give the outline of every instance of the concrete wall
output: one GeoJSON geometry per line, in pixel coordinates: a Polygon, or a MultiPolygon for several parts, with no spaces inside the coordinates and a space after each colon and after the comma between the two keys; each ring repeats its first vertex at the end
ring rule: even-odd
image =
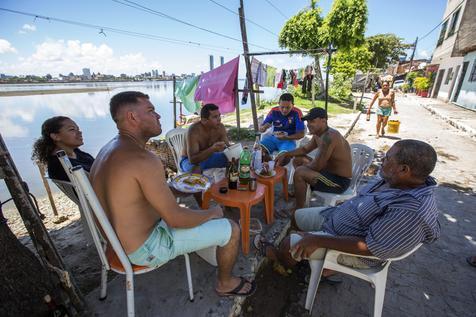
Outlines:
{"type": "Polygon", "coordinates": [[[444,60],[444,61],[440,63],[439,70],[445,70],[442,82],[438,93],[437,98],[442,100],[446,102],[450,99],[450,93],[452,94],[455,87],[456,81],[461,71],[461,67],[458,68],[458,73],[456,73],[457,68],[462,65],[464,57],[455,57],[453,58],[448,58],[444,60]],[[447,82],[448,74],[451,68],[452,74],[451,80],[447,82]]]}
{"type": "Polygon", "coordinates": [[[460,92],[456,101],[457,104],[464,107],[469,109],[476,110],[476,81],[469,82],[470,75],[473,69],[476,65],[476,51],[472,51],[474,52],[468,53],[464,58],[464,62],[468,61],[469,63],[468,68],[465,75],[460,92]]]}
{"type": "Polygon", "coordinates": [[[457,56],[453,57],[453,51],[464,12],[467,1],[475,1],[473,0],[467,0],[462,3],[461,0],[448,0],[447,6],[443,16],[442,21],[448,21],[448,25],[445,33],[443,42],[435,48],[431,64],[439,64],[439,70],[445,70],[445,72],[441,86],[436,97],[446,102],[450,100],[450,97],[453,93],[458,76],[461,69],[461,65],[463,61],[463,56],[457,56]],[[453,34],[449,35],[451,27],[454,11],[460,4],[461,6],[457,23],[453,34]],[[450,68],[453,70],[452,78],[447,83],[447,78],[450,68]],[[460,66],[457,73],[456,71],[459,65],[460,66]]]}

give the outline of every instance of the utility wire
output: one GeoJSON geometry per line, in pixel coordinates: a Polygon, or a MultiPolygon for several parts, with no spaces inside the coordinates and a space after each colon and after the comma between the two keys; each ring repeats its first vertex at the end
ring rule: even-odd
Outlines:
{"type": "MultiPolygon", "coordinates": [[[[445,20],[447,21],[449,20],[444,19],[439,23],[432,29],[424,35],[420,37],[419,38],[420,41],[427,37],[429,35],[441,25],[445,20]]],[[[460,2],[445,18],[451,16],[456,10],[461,8],[461,4],[462,4],[467,0],[464,0],[460,2]]]]}
{"type": "MultiPolygon", "coordinates": [[[[197,29],[216,35],[232,40],[239,42],[243,41],[225,34],[201,27],[183,20],[174,17],[164,13],[147,7],[132,1],[126,0],[111,0],[122,5],[126,6],[152,14],[178,22],[197,29]]],[[[248,42],[248,45],[258,47],[264,49],[269,50],[269,48],[254,44],[248,42]]]]}
{"type": "Polygon", "coordinates": [[[38,14],[19,11],[9,9],[5,8],[0,8],[0,10],[12,13],[28,16],[34,17],[36,19],[43,19],[51,22],[52,21],[73,25],[78,26],[96,29],[100,31],[100,34],[106,35],[105,31],[134,37],[143,38],[165,42],[174,44],[185,45],[192,45],[201,48],[211,49],[230,52],[231,51],[238,52],[238,50],[228,48],[214,45],[191,41],[182,40],[151,34],[137,32],[103,26],[90,24],[71,20],[62,19],[54,17],[45,16],[38,14]]]}
{"type": "MultiPolygon", "coordinates": [[[[268,29],[269,28],[264,27],[257,23],[245,17],[245,20],[256,26],[269,33],[279,38],[279,35],[268,29]]],[[[225,6],[213,0],[208,0],[213,3],[232,13],[241,17],[241,15],[240,14],[225,6]]]]}
{"type": "Polygon", "coordinates": [[[288,17],[277,7],[270,1],[268,0],[265,1],[271,6],[286,19],[288,19],[288,17]]]}

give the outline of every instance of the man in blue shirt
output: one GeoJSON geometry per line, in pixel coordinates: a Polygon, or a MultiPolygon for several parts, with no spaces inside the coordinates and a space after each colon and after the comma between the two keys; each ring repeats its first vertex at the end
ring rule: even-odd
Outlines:
{"type": "Polygon", "coordinates": [[[420,243],[429,243],[435,241],[440,235],[440,225],[438,221],[438,211],[434,195],[435,181],[430,175],[434,168],[437,160],[437,155],[433,147],[424,142],[416,140],[400,140],[392,146],[384,158],[380,171],[381,178],[365,187],[357,196],[336,207],[326,208],[308,208],[296,210],[294,219],[298,228],[303,231],[297,235],[292,235],[282,243],[280,252],[275,252],[263,241],[255,243],[269,256],[274,256],[284,263],[291,266],[302,258],[323,259],[327,248],[358,255],[378,257],[378,261],[346,255],[339,256],[338,262],[351,267],[364,268],[380,264],[387,259],[398,257],[410,251],[420,243]]]}
{"type": "MultiPolygon", "coordinates": [[[[272,153],[276,151],[278,152],[278,156],[283,153],[294,150],[296,147],[296,141],[304,137],[305,129],[300,109],[294,107],[294,99],[291,93],[285,93],[280,96],[279,102],[279,106],[272,108],[263,122],[260,128],[260,132],[264,132],[271,127],[273,127],[273,134],[264,136],[261,141],[261,145],[265,151],[265,161],[269,160],[272,153]]],[[[280,165],[283,166],[287,164],[290,159],[280,161],[280,165]]]]}

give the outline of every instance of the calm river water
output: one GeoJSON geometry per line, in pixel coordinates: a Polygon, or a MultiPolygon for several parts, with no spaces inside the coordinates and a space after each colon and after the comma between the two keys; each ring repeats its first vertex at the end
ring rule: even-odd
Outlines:
{"type": "MultiPolygon", "coordinates": [[[[0,85],[0,91],[46,89],[82,88],[107,86],[110,91],[85,93],[73,93],[8,97],[0,97],[0,131],[22,177],[28,184],[32,193],[41,196],[46,194],[37,167],[30,159],[33,142],[40,136],[41,125],[45,119],[53,116],[62,115],[70,117],[77,123],[83,132],[84,144],[81,149],[95,156],[104,144],[116,135],[116,129],[109,114],[109,100],[116,93],[127,90],[137,90],[148,94],[157,111],[161,116],[163,135],[169,130],[173,128],[173,105],[170,103],[173,97],[172,90],[172,82],[155,82],[72,84],[30,85],[0,85]]],[[[0,180],[0,200],[4,200],[10,197],[4,182],[0,180]]],[[[276,94],[275,90],[271,88],[265,89],[263,99],[273,98],[276,94]]],[[[249,104],[241,106],[248,109],[249,104]]],[[[53,184],[52,189],[57,190],[53,184]]]]}

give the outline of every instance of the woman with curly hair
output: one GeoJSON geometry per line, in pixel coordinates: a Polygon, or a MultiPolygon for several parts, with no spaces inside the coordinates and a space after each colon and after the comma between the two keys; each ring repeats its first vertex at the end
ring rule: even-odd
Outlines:
{"type": "Polygon", "coordinates": [[[41,133],[41,137],[34,143],[33,148],[32,159],[47,166],[49,178],[66,181],[70,181],[60,162],[56,156],[56,152],[60,150],[64,150],[69,158],[73,166],[81,165],[88,173],[95,159],[89,154],[78,149],[83,143],[82,133],[76,123],[68,117],[62,116],[56,116],[46,120],[42,125],[41,133]]]}

